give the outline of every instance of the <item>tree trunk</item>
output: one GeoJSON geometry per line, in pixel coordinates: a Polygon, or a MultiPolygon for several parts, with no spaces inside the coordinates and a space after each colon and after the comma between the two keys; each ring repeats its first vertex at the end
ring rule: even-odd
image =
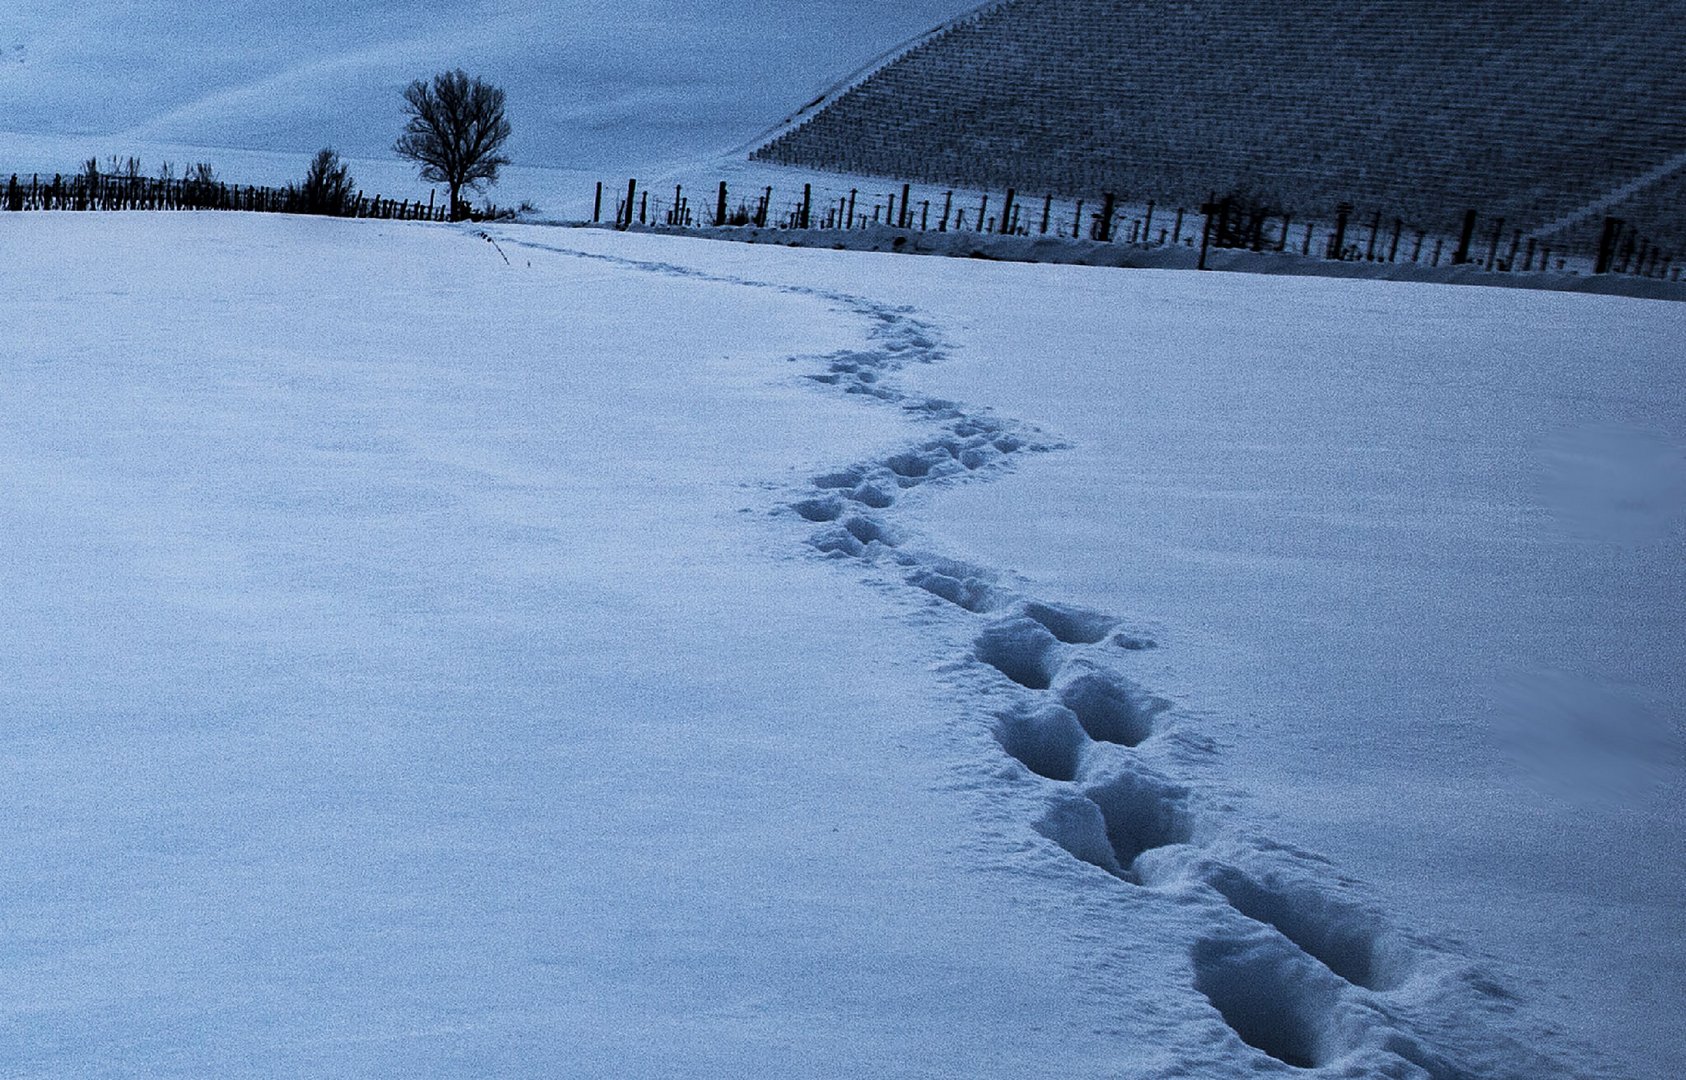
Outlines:
{"type": "Polygon", "coordinates": [[[459,182],[451,181],[449,187],[450,212],[449,219],[453,222],[463,220],[463,215],[461,214],[459,197],[460,187],[459,182]]]}

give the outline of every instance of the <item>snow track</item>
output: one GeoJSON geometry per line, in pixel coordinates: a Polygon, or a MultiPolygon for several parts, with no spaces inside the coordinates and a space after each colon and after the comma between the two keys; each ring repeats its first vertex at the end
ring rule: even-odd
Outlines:
{"type": "Polygon", "coordinates": [[[894,375],[908,365],[941,361],[946,349],[940,329],[913,311],[839,293],[712,274],[667,263],[645,262],[505,237],[506,242],[642,270],[821,297],[867,321],[869,346],[825,355],[806,377],[825,391],[900,410],[927,431],[910,445],[823,472],[786,494],[773,512],[806,529],[805,542],[819,557],[855,565],[888,588],[901,588],[961,620],[971,647],[951,670],[957,695],[997,748],[1008,770],[984,797],[1041,808],[1022,822],[1024,829],[1091,870],[1078,878],[1089,896],[1158,905],[1187,925],[1185,992],[1204,1004],[1216,1076],[1328,1069],[1328,1075],[1487,1080],[1605,1075],[1573,1062],[1577,1054],[1553,1031],[1525,1042],[1517,1036],[1510,994],[1474,959],[1394,925],[1362,885],[1342,876],[1327,860],[1264,836],[1239,809],[1202,788],[1180,763],[1214,752],[1195,721],[1130,673],[1132,659],[1159,644],[1125,618],[1040,598],[1008,573],[925,550],[912,530],[894,520],[898,506],[920,486],[985,479],[1025,456],[1061,448],[1050,434],[982,409],[900,390],[894,375]]]}

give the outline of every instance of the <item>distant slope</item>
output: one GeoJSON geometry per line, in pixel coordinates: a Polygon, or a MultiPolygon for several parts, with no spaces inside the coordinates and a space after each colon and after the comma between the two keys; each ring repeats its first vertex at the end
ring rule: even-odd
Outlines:
{"type": "MultiPolygon", "coordinates": [[[[1557,220],[1686,150],[1686,3],[1491,0],[1474,4],[1444,0],[1277,0],[1240,6],[1209,0],[1162,6],[1135,0],[1010,0],[984,8],[830,99],[756,152],[764,160],[912,178],[1082,194],[1104,191],[1192,203],[1211,191],[1249,188],[1304,214],[1327,214],[1341,200],[1404,215],[1424,228],[1449,229],[1466,206],[1528,230],[1557,220]]],[[[1686,245],[1678,200],[1641,196],[1626,203],[1650,216],[1640,224],[1661,242],[1686,245]]]]}
{"type": "Polygon", "coordinates": [[[789,107],[875,52],[939,21],[962,5],[951,0],[755,3],[705,9],[673,1],[540,0],[387,0],[355,5],[192,0],[165,5],[96,0],[72,6],[23,0],[0,11],[0,132],[110,135],[112,153],[124,153],[124,140],[298,152],[330,144],[355,157],[383,156],[397,131],[400,89],[411,79],[458,65],[506,86],[514,129],[513,156],[523,164],[617,168],[701,156],[750,138],[789,107]]]}

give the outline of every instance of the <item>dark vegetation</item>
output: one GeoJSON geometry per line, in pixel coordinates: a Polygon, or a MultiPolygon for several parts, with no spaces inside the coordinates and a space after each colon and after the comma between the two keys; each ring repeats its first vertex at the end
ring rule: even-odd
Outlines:
{"type": "Polygon", "coordinates": [[[393,148],[397,154],[418,163],[422,179],[447,185],[451,220],[462,220],[472,215],[469,206],[461,200],[461,191],[496,182],[500,168],[511,161],[501,151],[512,130],[505,114],[505,92],[458,69],[413,82],[404,91],[406,126],[393,148]]]}

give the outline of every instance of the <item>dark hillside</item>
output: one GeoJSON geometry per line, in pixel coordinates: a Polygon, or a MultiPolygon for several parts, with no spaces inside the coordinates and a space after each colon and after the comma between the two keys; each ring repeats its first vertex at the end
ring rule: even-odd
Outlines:
{"type": "MultiPolygon", "coordinates": [[[[922,180],[1075,195],[1114,191],[1122,197],[1194,204],[1213,191],[1249,190],[1300,214],[1327,216],[1340,201],[1404,216],[1415,226],[1450,232],[1467,207],[1525,230],[1544,229],[1686,150],[1686,2],[1468,0],[1195,0],[1158,4],[1129,0],[1008,0],[963,19],[831,98],[755,153],[764,160],[922,180]]],[[[1663,246],[1686,251],[1686,226],[1678,199],[1680,170],[1612,209],[1663,246]]],[[[1596,240],[1596,223],[1560,228],[1562,236],[1596,240]]]]}

